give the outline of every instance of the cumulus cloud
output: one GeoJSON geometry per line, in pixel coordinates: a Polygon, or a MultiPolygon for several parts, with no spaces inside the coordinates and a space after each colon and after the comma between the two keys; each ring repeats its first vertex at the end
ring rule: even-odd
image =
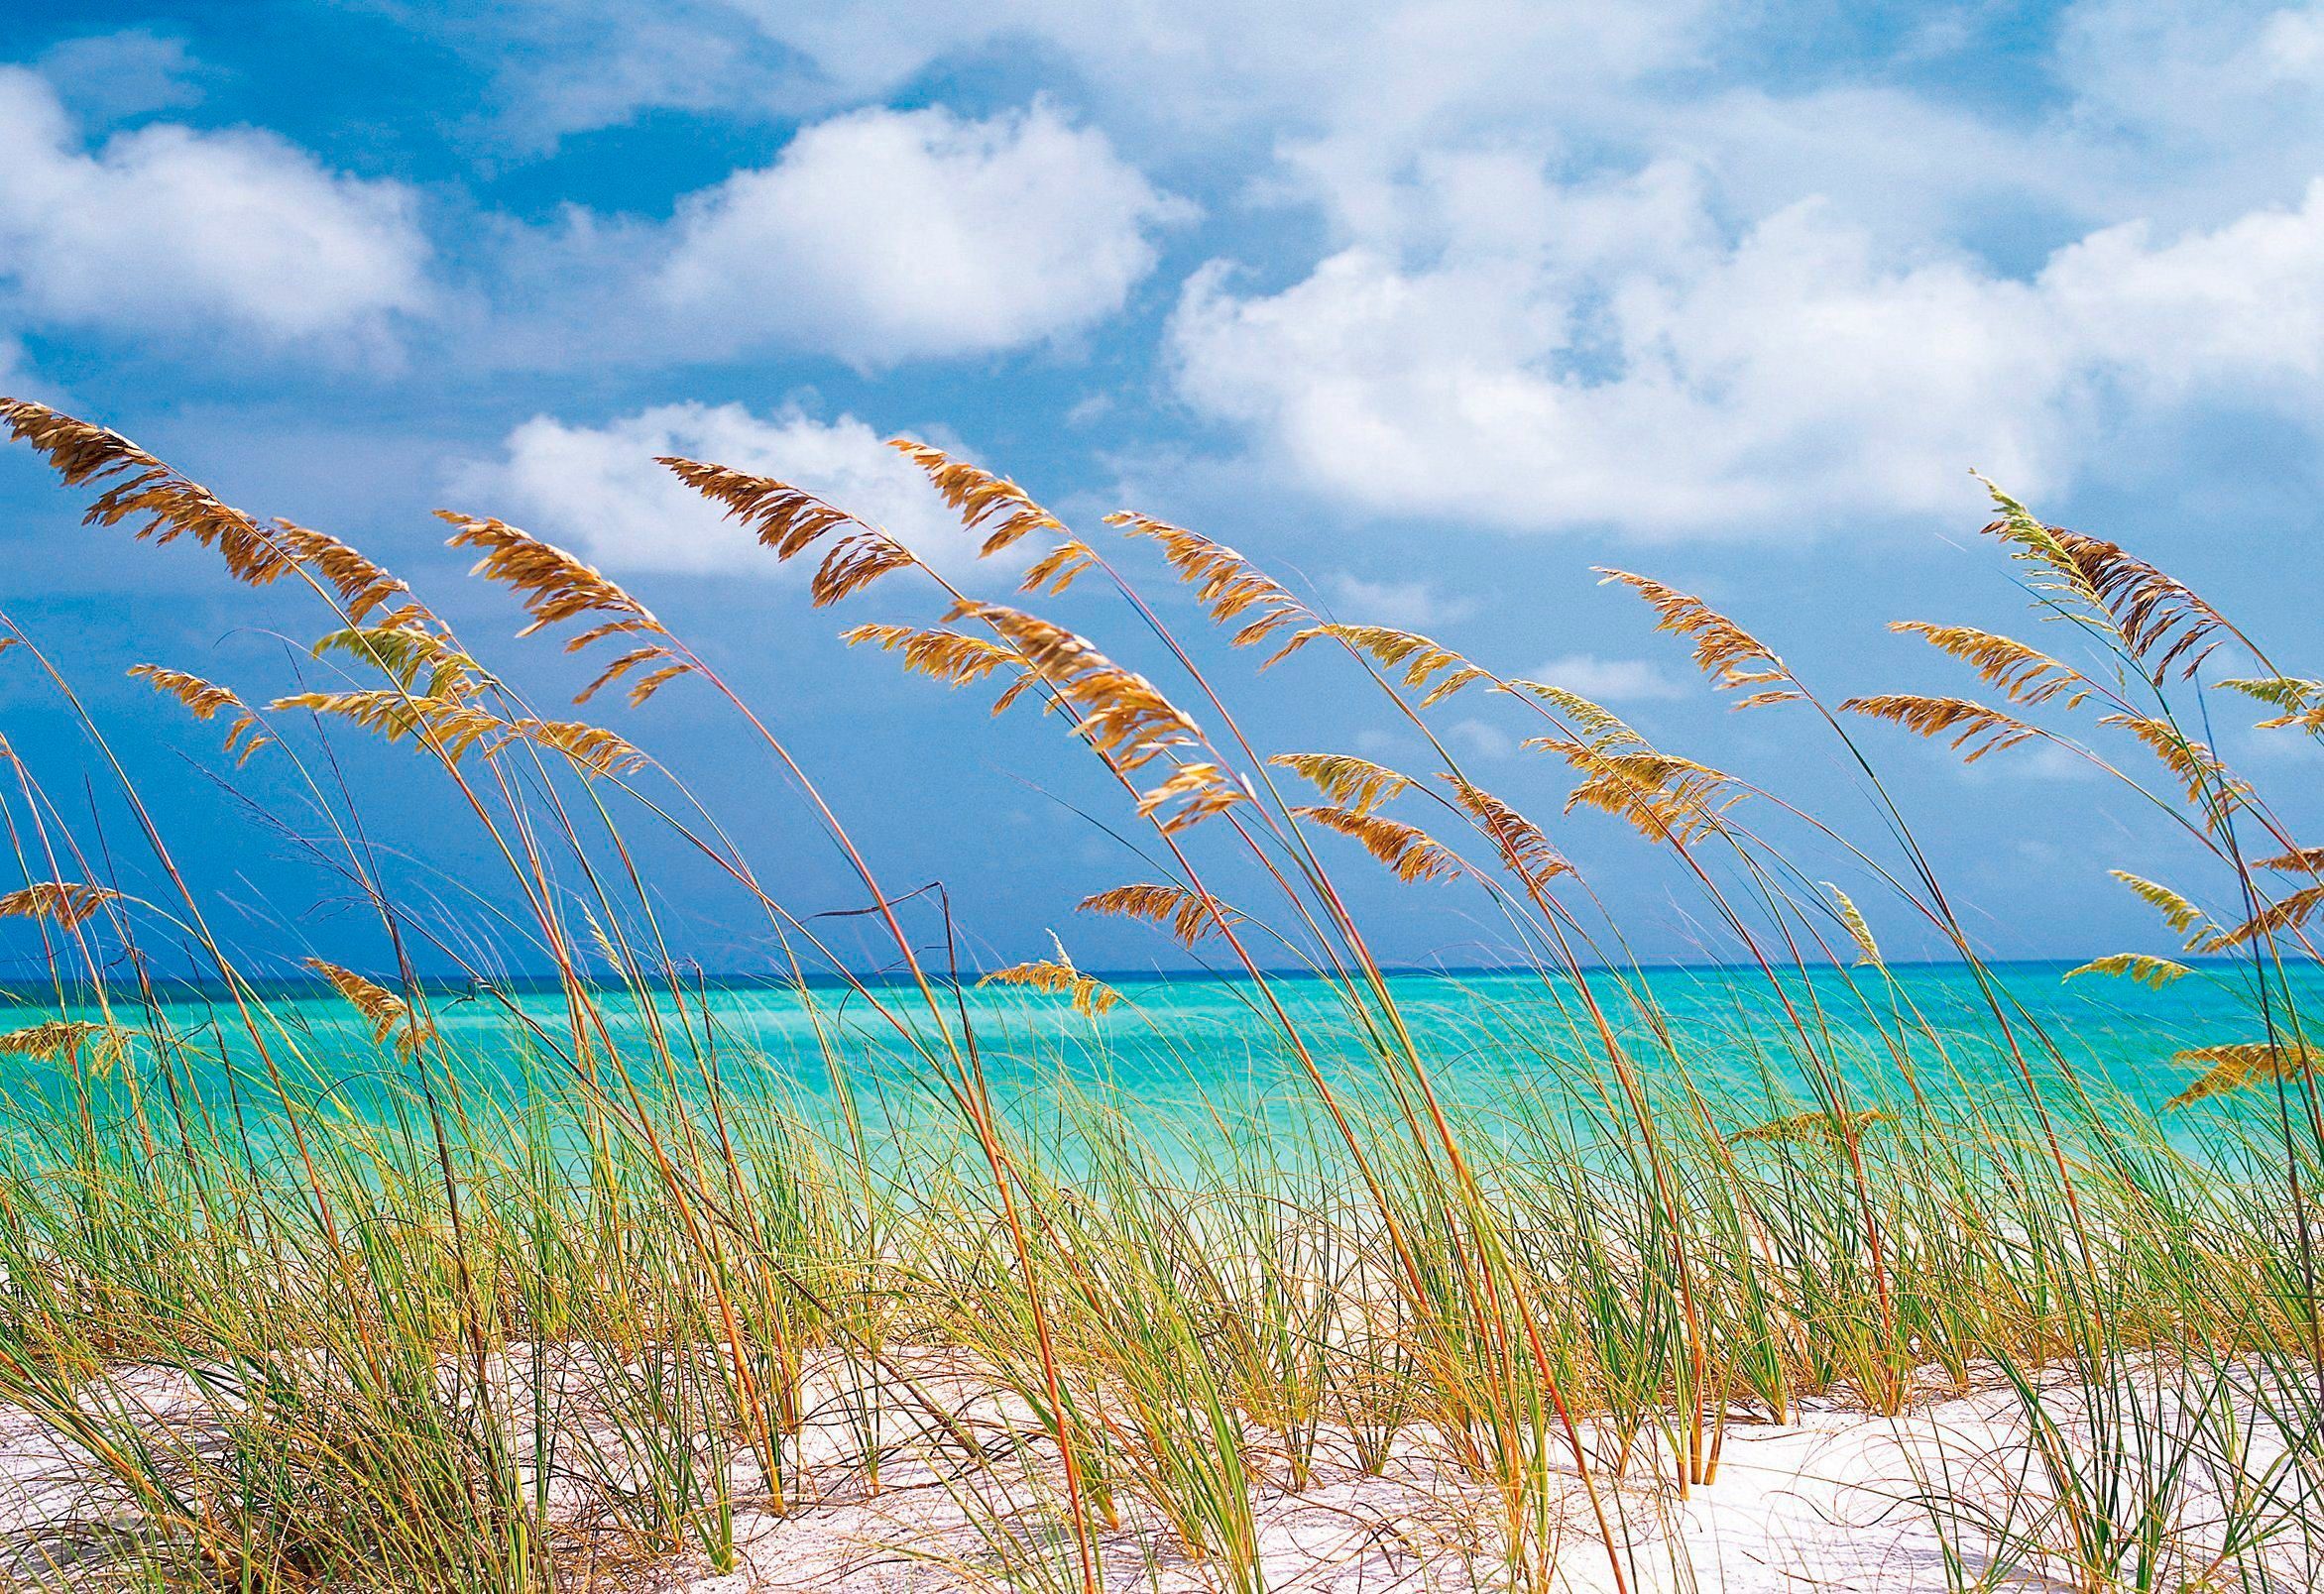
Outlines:
{"type": "Polygon", "coordinates": [[[2151,226],[2142,220],[2104,229],[2057,253],[2040,274],[2040,287],[2065,321],[2065,334],[2095,358],[2142,384],[2183,389],[2211,382],[2324,376],[2324,177],[2310,182],[2300,204],[2258,210],[2218,228],[2156,244],[2151,226]]]}
{"type": "Polygon", "coordinates": [[[969,122],[940,109],[860,112],[801,131],[771,167],[741,172],[679,203],[668,255],[651,289],[669,313],[702,333],[744,343],[779,340],[866,365],[1011,348],[1070,331],[1117,310],[1156,262],[1151,230],[1185,211],[1116,156],[1106,139],[1038,103],[1020,113],[969,122]]]}
{"type": "Polygon", "coordinates": [[[1686,688],[1651,661],[1635,659],[1608,659],[1584,652],[1550,658],[1530,674],[1530,679],[1562,688],[1591,700],[1605,704],[1678,699],[1686,695],[1686,688]]]}
{"type": "Polygon", "coordinates": [[[1519,192],[1528,178],[1497,156],[1398,209],[1388,242],[1344,248],[1279,291],[1244,291],[1231,266],[1214,261],[1188,284],[1170,329],[1177,387],[1202,411],[1241,427],[1254,450],[1315,494],[1364,510],[1466,516],[1520,530],[1602,524],[1653,534],[1694,534],[1957,509],[1969,500],[1971,465],[2032,494],[2062,486],[2091,447],[2094,394],[2170,398],[2195,390],[2324,379],[2324,180],[2299,201],[2165,238],[2144,223],[2109,226],[2055,251],[2031,277],[2009,277],[1961,251],[1899,251],[1815,200],[1790,205],[1722,242],[1703,189],[1657,163],[1620,187],[1544,188],[1540,204],[1515,210],[1462,195],[1519,192]]]}
{"type": "Polygon", "coordinates": [[[538,415],[509,432],[500,459],[474,464],[460,474],[457,487],[482,512],[491,512],[617,570],[773,577],[788,568],[655,460],[674,454],[781,478],[876,523],[937,566],[957,573],[974,563],[976,544],[917,470],[868,424],[848,414],[826,423],[791,407],[761,418],[739,404],[707,405],[690,402],[651,407],[592,427],[538,415]]]}
{"type": "Polygon", "coordinates": [[[1727,253],[1684,274],[1625,273],[1604,281],[1520,257],[1488,255],[1415,270],[1368,248],[1344,251],[1281,293],[1242,294],[1217,264],[1190,283],[1171,329],[1179,391],[1204,411],[1238,424],[1310,490],[1359,508],[1414,513],[1452,513],[1519,529],[1604,522],[1657,531],[1708,530],[1805,511],[1925,509],[1958,503],[1964,468],[1974,461],[2018,483],[2042,479],[2055,445],[2053,408],[2067,375],[2028,291],[1948,262],[1885,271],[1861,235],[1808,206],[1772,217],[1727,253]]]}
{"type": "Polygon", "coordinates": [[[1330,578],[1329,587],[1334,604],[1352,622],[1414,627],[1444,625],[1463,620],[1476,612],[1474,601],[1442,592],[1426,581],[1374,581],[1339,572],[1330,578]]]}
{"type": "Polygon", "coordinates": [[[402,185],[334,173],[283,139],[258,131],[203,132],[166,123],[113,136],[91,155],[49,84],[29,70],[0,67],[0,145],[10,152],[0,169],[0,270],[19,314],[32,321],[122,332],[240,333],[280,344],[346,335],[377,338],[391,316],[426,305],[428,248],[415,220],[412,195],[402,185]]]}

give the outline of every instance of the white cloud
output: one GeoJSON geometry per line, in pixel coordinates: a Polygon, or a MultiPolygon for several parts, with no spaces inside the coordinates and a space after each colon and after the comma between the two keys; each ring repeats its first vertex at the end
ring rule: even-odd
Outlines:
{"type": "Polygon", "coordinates": [[[98,122],[197,104],[202,96],[195,81],[199,69],[181,41],[139,28],[66,40],[43,52],[36,61],[40,72],[66,105],[84,117],[98,122]]]}
{"type": "Polygon", "coordinates": [[[2210,232],[2196,232],[2156,247],[2149,224],[2135,221],[2103,230],[2058,253],[2040,274],[2040,286],[2067,320],[2069,333],[2094,357],[2138,381],[2168,387],[2278,376],[2308,378],[2324,375],[2324,177],[2311,182],[2297,208],[2264,208],[2210,232]]]}
{"type": "Polygon", "coordinates": [[[1122,116],[1188,142],[1275,132],[1278,127],[1371,126],[1384,134],[1531,103],[1547,90],[1569,100],[1618,97],[1619,86],[1647,70],[1688,62],[1705,45],[1703,20],[1717,13],[1701,0],[1644,0],[1614,8],[1562,0],[1298,0],[1256,8],[1235,0],[1133,0],[1098,7],[1081,0],[922,0],[903,29],[891,7],[862,3],[797,4],[795,0],[666,0],[648,13],[609,0],[532,0],[439,23],[498,73],[519,135],[543,144],[563,133],[616,124],[653,106],[792,116],[887,96],[935,67],[988,58],[1002,65],[1063,63],[1122,116]]]}
{"type": "Polygon", "coordinates": [[[30,71],[0,66],[0,277],[11,283],[19,313],[31,320],[127,332],[243,333],[278,344],[341,336],[378,339],[391,316],[426,306],[428,247],[415,222],[412,196],[403,185],[332,173],[291,144],[260,131],[205,132],[160,123],[115,136],[90,155],[50,86],[30,71]]]}
{"type": "Polygon", "coordinates": [[[1345,572],[1331,576],[1329,586],[1335,607],[1348,620],[1360,624],[1384,624],[1408,628],[1452,624],[1475,614],[1477,605],[1467,598],[1443,593],[1426,581],[1396,582],[1370,581],[1345,572]]]}
{"type": "Polygon", "coordinates": [[[1550,659],[1531,672],[1530,679],[1562,688],[1596,702],[1613,703],[1679,699],[1687,695],[1686,688],[1651,661],[1635,659],[1610,659],[1583,652],[1550,659]]]}
{"type": "Polygon", "coordinates": [[[2081,116],[2165,141],[2217,145],[2221,131],[2247,132],[2255,122],[2299,107],[2311,108],[2324,83],[2324,17],[2313,4],[2271,5],[2229,0],[2082,0],[2068,9],[2057,32],[2061,75],[2074,87],[2081,116]]]}
{"type": "Polygon", "coordinates": [[[464,45],[493,75],[490,125],[527,152],[546,152],[566,134],[621,125],[645,109],[666,108],[696,113],[810,110],[828,104],[837,85],[800,83],[797,60],[788,60],[726,0],[660,0],[650,7],[606,0],[528,0],[515,6],[433,8],[432,22],[457,44],[464,45]]]}
{"type": "Polygon", "coordinates": [[[1864,235],[1805,205],[1769,218],[1728,251],[1607,272],[1516,251],[1450,252],[1441,264],[1412,268],[1369,248],[1345,250],[1279,294],[1237,295],[1218,265],[1191,282],[1171,329],[1180,392],[1206,412],[1239,423],[1313,492],[1368,510],[1465,515],[1521,529],[1603,522],[1656,532],[1745,527],[1779,515],[1958,506],[1971,463],[2033,489],[2048,477],[2059,401],[2069,375],[2030,290],[1945,260],[1886,268],[1864,235]]]}
{"type": "Polygon", "coordinates": [[[1515,740],[1504,731],[1488,722],[1474,718],[1467,718],[1447,727],[1447,735],[1478,759],[1497,760],[1512,756],[1516,747],[1515,740]]]}
{"type": "Polygon", "coordinates": [[[863,421],[847,415],[826,423],[789,408],[762,419],[738,404],[711,406],[687,402],[653,407],[592,427],[536,415],[508,434],[501,459],[467,468],[457,484],[479,512],[498,515],[615,569],[773,577],[786,566],[655,461],[661,456],[683,456],[780,478],[879,525],[939,567],[958,573],[974,562],[976,544],[914,467],[863,421]]]}
{"type": "Polygon", "coordinates": [[[1103,134],[1074,126],[1043,104],[1021,113],[966,122],[941,109],[864,112],[821,123],[800,133],[771,167],[741,172],[679,203],[670,254],[653,287],[660,301],[683,322],[738,344],[776,339],[872,366],[916,356],[966,354],[1020,346],[1081,327],[1118,309],[1156,261],[1150,231],[1184,211],[1117,157],[1103,134]]]}
{"type": "Polygon", "coordinates": [[[2058,250],[2030,277],[2005,276],[1960,251],[1896,250],[1819,202],[1793,204],[1721,243],[1706,184],[1658,162],[1625,183],[1556,187],[1503,157],[1429,163],[1411,186],[1373,206],[1387,241],[1347,247],[1278,292],[1240,292],[1231,267],[1216,261],[1191,280],[1170,328],[1177,387],[1199,409],[1241,427],[1255,455],[1319,497],[1371,512],[1465,515],[1520,530],[1605,524],[1648,534],[1703,534],[1960,509],[1972,503],[1971,466],[2031,495],[2057,490],[2093,450],[2097,395],[2171,402],[2191,393],[2274,384],[2312,406],[2324,382],[2324,179],[2294,207],[2271,207],[2164,240],[2137,222],[2101,229],[2058,250]]]}
{"type": "Polygon", "coordinates": [[[1693,65],[1705,57],[1719,24],[1720,10],[1704,0],[1642,0],[1614,7],[1580,0],[1290,0],[1257,8],[1239,0],[1141,0],[1128,6],[1093,7],[1080,0],[1018,0],[1001,12],[1072,63],[1126,120],[1173,144],[1211,146],[1233,140],[1286,151],[1320,141],[1331,147],[1323,159],[1352,171],[1402,163],[1410,154],[1480,130],[1539,127],[1545,105],[1557,105],[1572,127],[1590,127],[1615,114],[1647,73],[1693,65]]]}

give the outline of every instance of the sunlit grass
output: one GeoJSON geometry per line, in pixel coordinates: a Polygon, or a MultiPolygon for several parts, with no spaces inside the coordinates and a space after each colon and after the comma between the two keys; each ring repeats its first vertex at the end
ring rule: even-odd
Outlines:
{"type": "MultiPolygon", "coordinates": [[[[98,502],[91,517],[202,542],[253,587],[294,582],[330,614],[320,654],[350,676],[264,707],[175,671],[146,676],[255,760],[396,951],[388,970],[313,966],[349,1010],[335,1032],[252,982],[172,860],[170,830],[87,717],[92,765],[175,897],[133,898],[52,790],[84,774],[10,763],[6,818],[24,883],[0,900],[46,961],[51,1007],[17,1029],[0,1194],[0,1399],[57,1440],[82,1500],[36,1512],[14,1554],[23,1577],[174,1586],[586,1587],[672,1561],[736,1570],[747,1521],[940,1490],[965,1533],[890,1546],[967,1582],[1087,1590],[1182,1568],[1237,1594],[1270,1586],[1260,1504],[1337,1476],[1442,1476],[1447,1563],[1489,1585],[1545,1591],[1582,1572],[1622,1588],[1675,1576],[1653,1502],[1717,1487],[1733,1429],[1833,1403],[1906,1422],[1934,1395],[1983,1390],[2016,1410],[2027,1466],[2015,1493],[1932,1471],[1917,1495],[1959,1586],[2023,1573],[2082,1588],[2253,1585],[2314,1567],[2323,1352],[2314,1234],[2324,1129],[2301,1003],[2324,855],[2176,718],[2196,662],[2232,648],[2275,735],[2324,735],[2324,685],[2286,673],[2197,596],[2114,546],[2044,526],[2004,496],[1995,527],[2037,603],[2093,656],[2076,666],[1982,630],[1917,627],[2000,696],[1825,699],[1732,618],[1645,577],[1617,576],[1745,707],[1817,717],[1859,771],[1884,833],[1851,843],[1793,795],[1663,748],[1600,706],[1399,630],[1325,621],[1231,549],[1135,515],[1120,522],[1243,647],[1336,655],[1436,762],[1396,771],[1351,754],[1261,755],[1213,676],[1130,578],[1008,483],[923,447],[915,457],[997,558],[1032,548],[1030,592],[1105,586],[1160,644],[1134,669],[1056,622],[963,594],[872,527],[778,482],[673,461],[782,558],[815,556],[817,606],[924,576],[945,619],[852,631],[921,674],[1048,707],[1114,787],[1155,875],[1094,901],[1215,960],[1249,1019],[1247,1064],[1288,1088],[1262,1102],[1221,1087],[1215,1056],[1056,947],[1054,958],[979,975],[941,894],[897,893],[776,734],[644,605],[606,576],[501,522],[449,516],[480,568],[639,701],[688,679],[725,702],[846,859],[895,975],[872,982],[626,733],[537,713],[409,589],[342,542],[247,518],[112,434],[13,401],[0,414],[98,502]],[[1865,718],[1947,739],[1972,757],[2046,739],[2124,781],[2216,865],[2201,891],[2134,880],[2193,957],[2228,958],[2251,1027],[2189,1051],[2183,1105],[2122,1094],[1990,969],[1859,739],[1865,718]],[[1459,693],[1500,706],[1575,779],[1571,803],[1668,858],[1731,965],[1732,1020],[1675,1019],[1552,832],[1484,789],[1433,733],[1430,711],[1459,693]],[[327,739],[352,732],[411,744],[506,865],[501,935],[397,899],[327,739]],[[783,954],[763,974],[812,1037],[819,1080],[750,1047],[671,953],[629,833],[650,827],[708,863],[783,954]],[[1335,871],[1377,867],[1469,893],[1534,987],[1419,1012],[1376,961],[1335,871]],[[1909,923],[1960,961],[1973,1010],[1932,1019],[1885,965],[1874,922],[1909,923]],[[1114,1077],[1114,1037],[1162,1028],[1188,1086],[1169,1112],[1114,1077]],[[1804,832],[1883,889],[1876,914],[1804,872],[1777,836],[1804,832]],[[521,1000],[467,950],[507,938],[553,977],[549,999],[521,1000]],[[451,1027],[419,965],[466,965],[489,1022],[451,1027]],[[198,958],[207,1012],[163,999],[160,950],[198,958]]],[[[33,669],[79,715],[62,663],[11,626],[33,669]]],[[[2127,958],[2084,977],[2185,978],[2127,958]]]]}

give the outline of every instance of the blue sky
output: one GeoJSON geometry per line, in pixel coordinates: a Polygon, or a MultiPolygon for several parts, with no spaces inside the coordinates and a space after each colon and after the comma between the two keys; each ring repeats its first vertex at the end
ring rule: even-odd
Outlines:
{"type": "MultiPolygon", "coordinates": [[[[644,595],[780,724],[900,884],[944,878],[983,957],[1034,954],[1055,925],[1092,967],[1160,959],[1136,931],[1072,920],[1078,896],[1151,871],[1073,808],[1114,816],[1091,761],[1034,716],[1006,723],[833,641],[856,619],[933,620],[919,594],[889,585],[837,616],[659,474],[650,456],[679,451],[783,476],[873,512],[938,562],[966,571],[959,531],[882,437],[909,430],[1011,474],[1078,524],[1129,505],[1230,541],[1347,617],[1418,626],[1492,664],[1603,697],[1672,748],[1774,782],[1850,824],[1874,824],[1827,740],[1797,718],[1729,715],[1590,565],[1615,562],[1708,593],[1827,691],[1967,689],[1953,666],[1883,629],[1897,617],[2016,624],[2005,567],[1979,540],[1978,467],[2057,520],[2121,540],[2182,575],[2313,670],[2319,397],[2324,397],[2324,9],[2092,1],[2073,5],[1305,3],[802,5],[550,0],[468,6],[250,3],[20,9],[0,43],[0,387],[116,425],[244,507],[339,531],[416,583],[473,642],[517,628],[507,597],[459,580],[429,508],[496,513],[586,554],[644,595]]],[[[198,549],[144,550],[75,524],[75,506],[21,449],[0,458],[9,614],[59,655],[146,776],[172,791],[174,834],[252,948],[361,959],[369,932],[298,854],[294,804],[261,762],[233,778],[290,824],[254,825],[208,742],[120,673],[149,659],[273,693],[319,616],[222,583],[198,549]]],[[[2039,754],[1960,769],[1939,750],[1872,732],[1890,774],[1999,953],[2078,955],[2157,942],[2105,869],[2193,867],[2128,797],[2039,754]]],[[[730,720],[677,690],[620,726],[702,789],[800,912],[853,905],[846,877],[730,720]]],[[[456,894],[487,867],[414,758],[347,745],[414,890],[456,894]]],[[[1272,744],[1419,757],[1321,657],[1236,686],[1272,744]]],[[[1557,828],[1652,957],[1705,950],[1680,879],[1604,821],[1557,828]]],[[[1395,958],[1488,961],[1505,938],[1456,893],[1394,890],[1351,854],[1345,872],[1395,958]]],[[[1439,713],[1481,779],[1548,817],[1565,785],[1503,711],[1463,698],[1439,713]]],[[[664,873],[687,949],[721,968],[764,959],[745,912],[673,854],[664,873]]],[[[0,685],[11,740],[66,791],[84,754],[55,704],[21,668],[0,685]]],[[[2304,817],[2324,763],[2229,714],[2218,740],[2304,817]]],[[[1078,593],[1059,616],[1143,665],[1134,621],[1078,593]]],[[[546,692],[570,672],[546,646],[507,641],[489,661],[546,692]]]]}

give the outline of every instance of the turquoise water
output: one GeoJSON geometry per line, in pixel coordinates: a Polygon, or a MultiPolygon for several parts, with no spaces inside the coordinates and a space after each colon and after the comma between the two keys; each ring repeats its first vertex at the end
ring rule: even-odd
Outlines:
{"type": "MultiPolygon", "coordinates": [[[[1907,1070],[1932,1094],[2010,1078],[1991,1002],[1998,999],[2026,1054],[2056,1057],[2085,1083],[2151,1108],[2181,1087],[2190,1070],[2170,1057],[2184,1048],[2264,1036],[2251,966],[2213,963],[2160,991],[2095,975],[2063,981],[2068,964],[1997,965],[1993,996],[1961,966],[1928,965],[1791,976],[1786,992],[1821,1056],[1875,1094],[1895,1088],[1907,1070]]],[[[1124,976],[1112,980],[1122,1002],[1094,1023],[1055,997],[992,987],[943,997],[956,1032],[963,1011],[996,1094],[1020,1114],[1040,1111],[1074,1088],[1104,1096],[1138,1115],[1258,1111],[1303,1091],[1298,1069],[1248,981],[1124,976]]],[[[911,1039],[861,992],[731,983],[689,991],[683,1010],[665,992],[653,1015],[694,1077],[711,1068],[731,1091],[774,1093],[812,1113],[829,1107],[835,1067],[861,1091],[908,1100],[927,1074],[911,1039]]],[[[1572,1088],[1597,1053],[1572,984],[1529,972],[1397,973],[1390,985],[1432,1075],[1451,1098],[1476,1107],[1572,1088]]],[[[1792,1021],[1757,971],[1666,967],[1639,976],[1592,975],[1592,992],[1646,1068],[1667,1070],[1675,1054],[1696,1081],[1759,1102],[1805,1097],[1808,1067],[1792,1021]],[[1669,1046],[1652,1042],[1646,1011],[1659,1015],[1669,1046]]],[[[471,1091],[518,1100],[527,1074],[570,1068],[564,1001],[552,988],[431,992],[430,1012],[471,1091]]],[[[371,1042],[364,1026],[336,995],[302,988],[267,994],[272,1060],[302,1086],[328,1089],[359,1112],[407,1086],[409,1071],[371,1042]]],[[[1272,981],[1328,1077],[1359,1086],[1372,1073],[1360,1030],[1332,986],[1309,977],[1272,981]]],[[[254,1079],[262,1062],[233,1006],[209,992],[171,996],[163,1016],[204,1069],[225,1057],[254,1079]]],[[[606,997],[607,1040],[628,1058],[645,1061],[648,1015],[624,993],[606,997]]],[[[11,1058],[3,1093],[22,1109],[55,1100],[58,1074],[11,1058]]],[[[940,1045],[916,990],[883,984],[876,995],[926,1045],[940,1045]]],[[[2324,1012],[2324,972],[2293,972],[2293,1002],[2308,1015],[2324,1012]]],[[[33,992],[17,991],[16,1025],[52,1016],[33,992]]]]}

